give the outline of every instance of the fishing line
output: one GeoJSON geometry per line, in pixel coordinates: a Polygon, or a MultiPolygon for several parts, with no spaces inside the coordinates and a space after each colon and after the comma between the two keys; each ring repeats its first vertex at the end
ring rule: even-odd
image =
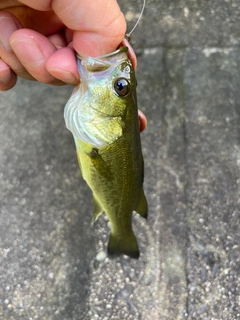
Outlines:
{"type": "Polygon", "coordinates": [[[136,28],[140,21],[140,20],[142,17],[146,4],[146,0],[143,0],[143,6],[137,21],[136,23],[130,32],[126,34],[126,37],[129,41],[131,37],[131,35],[136,28]]]}

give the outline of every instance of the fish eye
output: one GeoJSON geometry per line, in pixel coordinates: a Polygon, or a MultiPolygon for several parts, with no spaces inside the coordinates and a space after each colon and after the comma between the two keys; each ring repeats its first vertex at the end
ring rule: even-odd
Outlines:
{"type": "Polygon", "coordinates": [[[124,78],[120,78],[115,81],[114,86],[115,91],[118,95],[122,97],[127,95],[128,94],[130,90],[130,86],[129,82],[125,79],[124,78]]]}

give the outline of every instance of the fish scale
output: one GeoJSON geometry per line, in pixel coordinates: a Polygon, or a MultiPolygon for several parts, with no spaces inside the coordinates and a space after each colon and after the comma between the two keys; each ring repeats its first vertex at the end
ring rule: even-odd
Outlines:
{"type": "Polygon", "coordinates": [[[81,80],[81,83],[67,103],[64,114],[67,128],[72,132],[75,140],[79,165],[82,172],[82,176],[92,191],[94,206],[94,221],[105,211],[110,222],[111,228],[107,252],[111,255],[126,254],[134,258],[139,258],[138,244],[132,229],[132,214],[135,209],[143,218],[147,218],[147,203],[143,189],[143,160],[138,119],[135,72],[127,55],[128,47],[123,47],[106,56],[95,58],[81,59],[78,63],[81,80]]]}

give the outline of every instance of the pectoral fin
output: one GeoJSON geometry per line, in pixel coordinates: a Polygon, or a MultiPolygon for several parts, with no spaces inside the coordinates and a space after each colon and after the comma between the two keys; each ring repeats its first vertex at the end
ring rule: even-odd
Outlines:
{"type": "Polygon", "coordinates": [[[147,219],[148,211],[148,206],[147,202],[143,189],[141,191],[140,199],[136,209],[134,210],[139,214],[144,218],[147,219]]]}
{"type": "Polygon", "coordinates": [[[92,164],[96,170],[100,175],[105,177],[106,179],[110,180],[112,179],[112,175],[109,167],[102,157],[97,148],[91,148],[93,149],[89,152],[87,154],[91,160],[92,164]]]}

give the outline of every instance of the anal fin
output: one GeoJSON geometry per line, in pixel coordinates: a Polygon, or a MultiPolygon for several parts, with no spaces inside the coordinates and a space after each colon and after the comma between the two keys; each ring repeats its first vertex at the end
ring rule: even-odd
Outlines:
{"type": "Polygon", "coordinates": [[[103,210],[98,200],[93,196],[94,212],[93,218],[93,222],[95,222],[103,212],[103,210]]]}
{"type": "Polygon", "coordinates": [[[144,218],[147,219],[148,213],[148,206],[147,202],[143,189],[141,190],[140,199],[136,209],[134,210],[139,214],[144,218]]]}

